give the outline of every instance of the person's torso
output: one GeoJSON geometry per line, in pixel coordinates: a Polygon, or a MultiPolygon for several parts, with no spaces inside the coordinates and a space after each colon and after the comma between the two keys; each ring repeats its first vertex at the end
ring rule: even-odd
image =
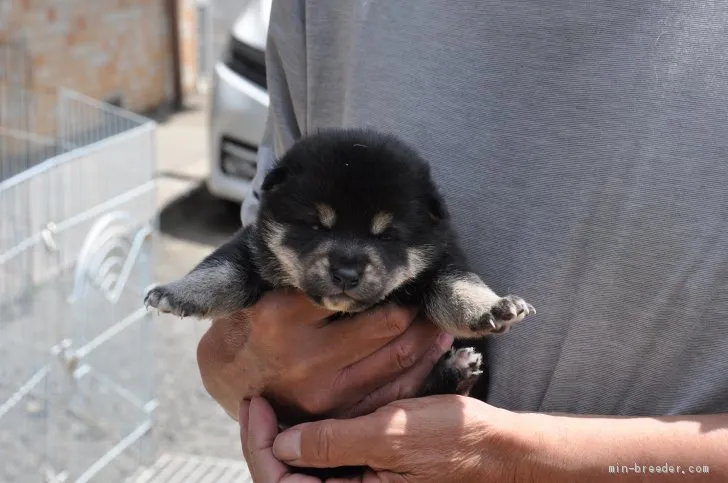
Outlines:
{"type": "Polygon", "coordinates": [[[500,294],[515,293],[532,303],[539,312],[505,335],[492,337],[489,355],[491,386],[489,402],[510,409],[618,414],[666,414],[728,410],[728,1],[552,1],[327,0],[307,2],[305,116],[298,121],[305,133],[328,127],[367,126],[396,133],[415,146],[430,161],[474,270],[500,294]]]}

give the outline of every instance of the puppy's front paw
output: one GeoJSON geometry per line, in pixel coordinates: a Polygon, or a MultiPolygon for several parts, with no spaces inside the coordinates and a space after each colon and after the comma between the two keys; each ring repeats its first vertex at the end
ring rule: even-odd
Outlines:
{"type": "Polygon", "coordinates": [[[494,304],[491,307],[478,322],[476,330],[485,334],[490,333],[502,333],[507,331],[514,324],[522,320],[529,315],[536,314],[535,308],[520,297],[513,295],[508,295],[501,298],[494,304]]]}
{"type": "Polygon", "coordinates": [[[187,300],[179,291],[174,290],[172,284],[156,286],[148,292],[144,300],[144,304],[148,310],[150,307],[155,308],[161,312],[176,315],[180,317],[194,316],[200,318],[204,317],[204,311],[191,301],[187,300]]]}

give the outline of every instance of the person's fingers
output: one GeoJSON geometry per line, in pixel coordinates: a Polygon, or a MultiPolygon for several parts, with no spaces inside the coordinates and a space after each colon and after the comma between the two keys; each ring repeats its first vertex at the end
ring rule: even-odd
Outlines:
{"type": "Polygon", "coordinates": [[[400,474],[387,471],[376,472],[372,471],[367,471],[362,480],[362,483],[406,483],[408,480],[408,478],[400,474]]]}
{"type": "Polygon", "coordinates": [[[350,318],[342,320],[341,323],[331,323],[325,328],[329,333],[336,334],[348,339],[370,341],[389,340],[405,332],[415,318],[418,311],[414,308],[389,304],[379,306],[350,318]]]}
{"type": "MultiPolygon", "coordinates": [[[[414,397],[436,364],[446,352],[450,350],[454,337],[446,333],[440,333],[435,342],[428,348],[426,353],[409,369],[391,382],[375,389],[359,402],[335,416],[342,418],[350,418],[369,413],[394,401],[414,397]]],[[[359,377],[365,377],[361,375],[349,373],[349,377],[355,380],[359,377]]],[[[364,367],[363,372],[369,369],[364,367]]],[[[363,365],[369,361],[363,361],[363,365]]],[[[372,358],[377,357],[375,354],[372,358]]]]}
{"type": "Polygon", "coordinates": [[[362,483],[385,483],[385,482],[381,477],[380,479],[379,473],[375,472],[371,470],[367,470],[363,477],[362,478],[362,483]]]}
{"type": "Polygon", "coordinates": [[[369,356],[386,345],[393,339],[405,333],[415,319],[416,313],[415,309],[387,305],[363,313],[353,317],[335,321],[322,328],[315,336],[323,343],[327,341],[336,341],[337,351],[329,351],[329,363],[337,367],[346,367],[369,356]]]}
{"type": "Polygon", "coordinates": [[[247,444],[248,438],[247,434],[249,422],[249,416],[250,400],[243,400],[239,406],[238,419],[240,427],[240,437],[243,454],[246,461],[250,458],[247,444]]]}
{"type": "MultiPolygon", "coordinates": [[[[446,334],[438,344],[440,330],[431,323],[419,322],[412,326],[402,335],[368,357],[341,370],[332,384],[332,392],[336,394],[341,402],[335,407],[350,408],[360,402],[362,395],[378,393],[376,398],[365,405],[372,406],[375,401],[383,401],[387,396],[397,400],[395,392],[412,393],[417,389],[417,378],[435,365],[430,360],[440,358],[434,355],[432,347],[442,356],[452,343],[452,337],[446,334]],[[418,366],[418,370],[395,386],[390,387],[386,392],[379,392],[380,388],[387,387],[405,372],[409,372],[414,366],[418,366]],[[421,367],[420,362],[425,354],[429,355],[421,367]]],[[[348,418],[366,413],[357,411],[347,411],[348,418]]],[[[386,401],[371,409],[375,409],[392,401],[386,401]]],[[[423,381],[426,374],[421,376],[423,381]]]]}
{"type": "Polygon", "coordinates": [[[382,436],[386,437],[386,420],[383,413],[375,413],[369,415],[347,420],[330,419],[297,425],[278,435],[275,439],[272,450],[277,459],[291,466],[325,468],[348,466],[365,466],[375,464],[382,460],[382,451],[387,451],[381,441],[382,436]]]}
{"type": "MultiPolygon", "coordinates": [[[[251,473],[253,470],[253,465],[249,462],[253,459],[249,454],[248,445],[247,443],[248,439],[247,435],[250,417],[250,412],[251,400],[244,400],[240,405],[240,409],[238,419],[240,423],[240,433],[244,456],[246,461],[251,468],[251,473]]],[[[287,472],[278,480],[270,480],[271,482],[290,483],[319,483],[318,479],[307,475],[293,474],[287,472]]],[[[266,475],[259,476],[256,474],[252,474],[256,482],[261,481],[261,477],[266,475]]],[[[269,483],[265,480],[262,480],[262,483],[269,483]]],[[[275,471],[273,475],[277,474],[275,471]]]]}
{"type": "Polygon", "coordinates": [[[256,482],[267,483],[277,483],[289,472],[289,468],[275,457],[272,450],[273,443],[278,432],[277,419],[270,405],[261,397],[253,397],[249,404],[249,414],[245,426],[246,440],[245,444],[248,450],[248,464],[256,482]]]}
{"type": "MultiPolygon", "coordinates": [[[[293,474],[288,474],[284,475],[280,481],[280,483],[321,483],[321,479],[311,476],[306,475],[291,473],[293,474]]],[[[257,481],[254,483],[258,483],[257,481]]]]}
{"type": "Polygon", "coordinates": [[[327,479],[325,483],[406,483],[407,479],[401,475],[394,473],[385,471],[381,472],[375,472],[369,469],[363,476],[359,477],[344,479],[327,479]]]}
{"type": "Polygon", "coordinates": [[[297,291],[284,291],[280,290],[266,293],[251,309],[253,320],[268,323],[280,322],[282,326],[287,326],[292,323],[309,323],[318,322],[335,313],[315,304],[304,294],[297,291]]]}
{"type": "Polygon", "coordinates": [[[346,371],[348,377],[354,380],[370,380],[372,375],[389,376],[397,376],[414,366],[429,350],[436,342],[444,350],[452,344],[451,336],[443,336],[443,340],[439,341],[441,330],[433,324],[425,321],[418,321],[400,336],[392,340],[375,353],[347,367],[346,371]]]}

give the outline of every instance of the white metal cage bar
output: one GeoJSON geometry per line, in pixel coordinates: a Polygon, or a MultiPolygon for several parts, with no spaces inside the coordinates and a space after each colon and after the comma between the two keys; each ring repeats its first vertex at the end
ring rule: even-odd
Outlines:
{"type": "MultiPolygon", "coordinates": [[[[156,124],[150,120],[66,89],[55,92],[51,133],[27,132],[0,124],[0,167],[14,159],[27,163],[21,172],[0,169],[0,208],[0,455],[0,481],[91,481],[95,476],[104,481],[120,481],[136,467],[127,461],[149,462],[152,456],[148,435],[156,405],[153,388],[153,326],[140,300],[153,279],[154,236],[156,225],[156,124]]],[[[31,104],[36,100],[27,92],[23,97],[31,104]]]]}

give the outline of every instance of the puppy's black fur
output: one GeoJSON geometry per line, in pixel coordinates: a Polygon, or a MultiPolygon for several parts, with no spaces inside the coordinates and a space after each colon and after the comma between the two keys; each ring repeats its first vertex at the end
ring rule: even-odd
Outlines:
{"type": "Polygon", "coordinates": [[[343,314],[352,314],[387,301],[418,308],[428,319],[457,337],[456,348],[440,361],[421,390],[421,395],[452,393],[468,394],[481,373],[481,355],[464,341],[507,330],[510,325],[536,310],[518,296],[498,296],[475,274],[469,271],[450,221],[448,210],[432,179],[428,164],[410,147],[395,137],[368,130],[353,129],[323,132],[301,139],[285,154],[263,182],[257,223],[243,229],[182,279],[152,289],[144,300],[147,305],[182,316],[219,317],[255,304],[266,291],[288,286],[305,292],[313,302],[343,314]]]}

